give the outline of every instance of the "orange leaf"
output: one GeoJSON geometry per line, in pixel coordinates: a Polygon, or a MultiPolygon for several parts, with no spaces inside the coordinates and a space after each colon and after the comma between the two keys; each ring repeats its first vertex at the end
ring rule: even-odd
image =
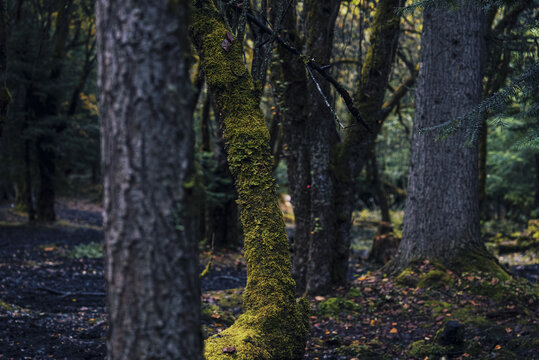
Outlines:
{"type": "Polygon", "coordinates": [[[501,348],[501,347],[499,344],[495,346],[495,350],[500,350],[501,348]]]}
{"type": "Polygon", "coordinates": [[[396,328],[392,328],[390,331],[391,334],[395,334],[399,332],[398,331],[396,328]]]}

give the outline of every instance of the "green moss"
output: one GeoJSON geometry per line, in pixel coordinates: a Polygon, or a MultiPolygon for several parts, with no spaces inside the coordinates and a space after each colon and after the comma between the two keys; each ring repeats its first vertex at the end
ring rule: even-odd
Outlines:
{"type": "Polygon", "coordinates": [[[269,133],[254,94],[254,86],[250,75],[244,66],[242,48],[239,41],[234,41],[228,50],[222,48],[221,44],[230,30],[225,26],[212,1],[206,0],[196,0],[191,29],[193,40],[201,61],[201,66],[217,106],[219,118],[227,151],[227,161],[238,191],[238,202],[244,233],[244,250],[247,263],[248,278],[244,296],[245,313],[229,328],[206,341],[205,354],[207,359],[231,358],[238,359],[294,359],[302,357],[308,331],[308,305],[305,301],[295,302],[295,285],[290,272],[289,242],[286,235],[283,217],[277,201],[275,181],[273,177],[273,160],[269,146],[269,133]],[[223,348],[235,348],[233,353],[223,353],[223,348]]]}
{"type": "Polygon", "coordinates": [[[517,349],[526,350],[539,349],[539,338],[518,337],[510,340],[508,346],[511,349],[517,349]]]}
{"type": "Polygon", "coordinates": [[[453,280],[447,272],[443,270],[437,269],[433,269],[426,274],[421,276],[419,281],[417,285],[418,288],[441,288],[447,286],[445,285],[452,286],[453,284],[453,280]]]}
{"type": "Polygon", "coordinates": [[[395,279],[396,284],[403,286],[414,287],[418,285],[419,280],[416,273],[414,271],[411,266],[409,266],[397,275],[395,279]]]}
{"type": "Polygon", "coordinates": [[[447,354],[450,350],[450,348],[438,344],[434,342],[427,342],[424,340],[420,340],[411,344],[407,352],[410,357],[422,359],[426,357],[437,356],[441,356],[447,354]]]}
{"type": "Polygon", "coordinates": [[[363,294],[360,289],[356,288],[350,288],[347,295],[348,298],[352,298],[361,297],[363,294]]]}
{"type": "Polygon", "coordinates": [[[357,310],[361,307],[352,301],[347,299],[337,297],[333,297],[328,299],[321,302],[318,306],[318,314],[326,316],[337,316],[344,312],[357,310]]]}
{"type": "Polygon", "coordinates": [[[459,305],[456,309],[453,304],[442,301],[436,300],[428,300],[425,304],[431,308],[434,316],[435,317],[449,313],[452,315],[443,319],[445,321],[452,320],[456,320],[465,325],[470,325],[484,327],[489,326],[490,322],[486,319],[484,315],[476,313],[476,308],[470,305],[464,305],[466,306],[459,305]]]}
{"type": "Polygon", "coordinates": [[[510,275],[499,265],[495,259],[487,253],[482,251],[469,251],[460,254],[453,259],[450,265],[451,269],[457,270],[462,273],[467,272],[475,273],[480,272],[487,273],[503,281],[510,279],[510,275]]]}
{"type": "Polygon", "coordinates": [[[0,308],[6,310],[10,312],[18,311],[19,312],[25,312],[25,313],[29,312],[29,310],[13,304],[8,303],[2,300],[0,300],[0,308]]]}

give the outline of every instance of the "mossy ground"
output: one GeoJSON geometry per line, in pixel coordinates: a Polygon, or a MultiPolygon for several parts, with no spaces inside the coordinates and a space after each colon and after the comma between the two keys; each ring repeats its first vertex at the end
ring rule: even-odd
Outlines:
{"type": "MultiPolygon", "coordinates": [[[[537,313],[538,287],[523,280],[502,281],[495,277],[484,273],[465,273],[458,275],[437,263],[417,261],[406,272],[406,282],[387,277],[379,273],[365,273],[364,268],[371,265],[364,262],[354,268],[357,275],[350,289],[341,289],[327,296],[318,296],[310,300],[311,313],[310,318],[311,331],[307,347],[306,360],[326,357],[345,360],[356,359],[441,359],[444,355],[448,359],[532,359],[539,342],[539,327],[537,313]],[[465,342],[459,346],[443,346],[436,342],[437,333],[451,320],[457,321],[464,326],[465,342]],[[493,297],[476,289],[495,288],[498,295],[493,297]]],[[[205,294],[205,303],[210,301],[206,296],[218,296],[211,300],[218,309],[218,313],[232,313],[230,306],[239,306],[239,295],[229,295],[225,292],[205,294]]],[[[225,328],[222,320],[212,319],[213,323],[208,326],[212,335],[225,328]]],[[[227,357],[233,360],[233,353],[227,357]]]]}

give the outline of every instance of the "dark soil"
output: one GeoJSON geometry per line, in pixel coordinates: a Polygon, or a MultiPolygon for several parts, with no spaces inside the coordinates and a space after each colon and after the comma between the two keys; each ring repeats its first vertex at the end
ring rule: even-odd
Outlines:
{"type": "MultiPolygon", "coordinates": [[[[73,257],[73,249],[81,244],[103,243],[100,212],[58,207],[60,221],[54,226],[24,226],[24,218],[5,207],[0,207],[0,359],[105,359],[106,350],[105,339],[107,328],[105,312],[105,295],[102,258],[73,257]]],[[[353,310],[346,310],[345,304],[335,313],[320,312],[319,307],[329,296],[312,299],[311,333],[305,359],[408,359],[406,352],[410,343],[423,339],[431,340],[446,321],[456,318],[450,314],[459,307],[477,304],[477,309],[489,322],[488,326],[466,325],[466,336],[481,345],[470,356],[470,344],[452,354],[450,358],[490,359],[497,358],[534,359],[535,350],[520,345],[515,339],[535,340],[538,331],[536,302],[521,304],[509,301],[495,302],[486,298],[462,293],[457,297],[443,289],[432,292],[421,289],[396,287],[393,282],[378,275],[363,275],[370,265],[357,263],[361,260],[356,258],[349,274],[353,281],[353,291],[342,289],[331,296],[354,302],[353,310]],[[425,304],[434,299],[452,305],[446,312],[437,312],[425,304]],[[502,350],[511,352],[515,357],[501,357],[502,350]]],[[[244,262],[240,254],[231,252],[214,254],[214,269],[202,280],[203,302],[219,305],[219,290],[243,287],[246,279],[244,262]]],[[[222,330],[225,315],[213,314],[205,324],[207,335],[222,330]]],[[[229,315],[231,322],[241,309],[239,303],[229,315]]],[[[209,260],[209,253],[201,255],[201,269],[209,260]]],[[[527,277],[526,267],[514,272],[527,277]]],[[[531,272],[537,271],[536,266],[531,266],[531,272]]]]}

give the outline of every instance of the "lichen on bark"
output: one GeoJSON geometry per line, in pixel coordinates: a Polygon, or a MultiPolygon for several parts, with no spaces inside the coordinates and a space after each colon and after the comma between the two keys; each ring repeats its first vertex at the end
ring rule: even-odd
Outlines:
{"type": "Polygon", "coordinates": [[[277,202],[276,187],[272,174],[273,161],[269,146],[269,133],[255,97],[253,81],[243,62],[242,48],[239,40],[235,38],[229,50],[221,46],[229,31],[212,1],[198,0],[194,2],[194,13],[191,30],[194,43],[201,60],[201,66],[217,106],[219,120],[226,146],[228,163],[238,191],[238,203],[245,236],[244,245],[248,276],[244,297],[245,313],[229,328],[207,340],[205,346],[205,358],[210,359],[232,358],[237,359],[300,359],[303,355],[308,328],[308,306],[305,300],[295,301],[295,284],[290,272],[291,265],[288,250],[289,245],[285,230],[283,217],[277,202]]]}

